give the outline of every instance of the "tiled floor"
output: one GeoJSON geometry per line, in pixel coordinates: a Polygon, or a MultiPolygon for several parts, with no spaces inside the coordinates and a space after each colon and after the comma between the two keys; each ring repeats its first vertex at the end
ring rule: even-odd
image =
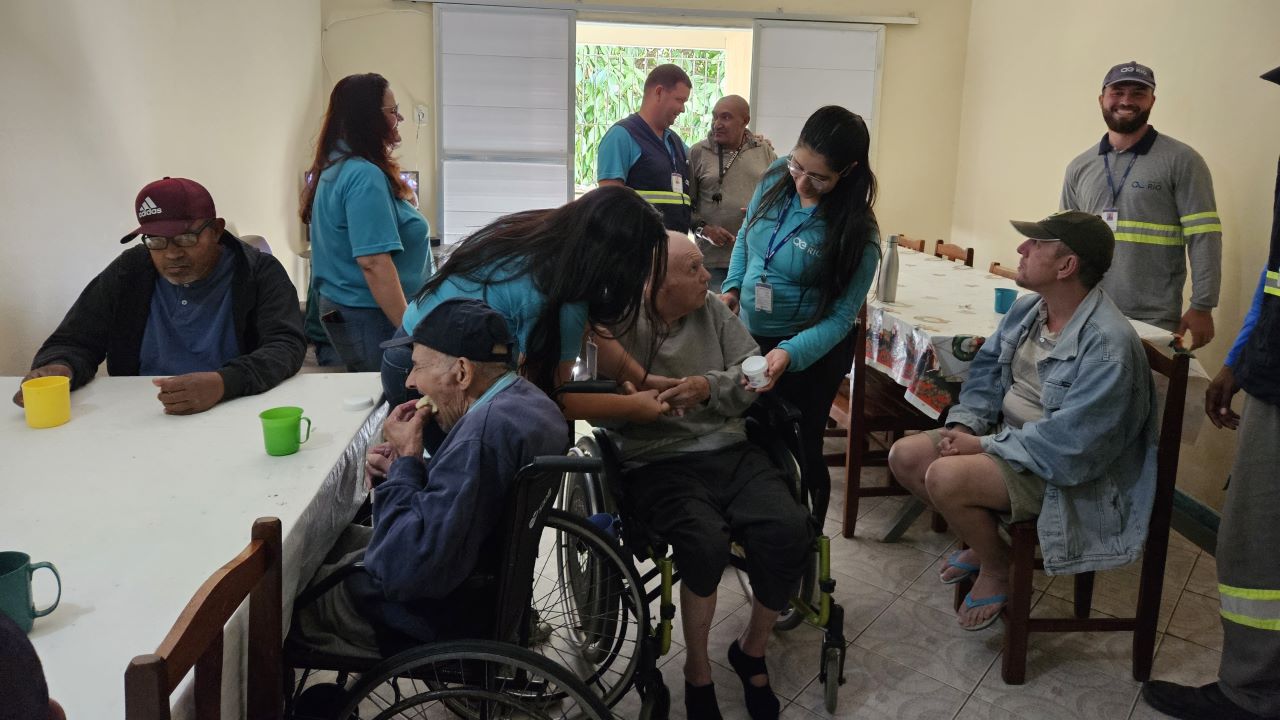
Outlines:
{"type": "MultiPolygon", "coordinates": [[[[843,472],[833,468],[832,505],[826,530],[832,537],[832,563],[838,601],[846,608],[846,638],[850,643],[836,718],[899,719],[957,718],[1099,720],[1161,717],[1139,698],[1139,684],[1131,679],[1131,633],[1043,634],[1031,635],[1026,684],[1007,686],[1000,678],[1001,623],[976,633],[959,629],[951,609],[951,588],[938,584],[937,572],[954,538],[929,531],[927,515],[921,517],[897,544],[878,542],[902,505],[902,498],[865,499],[860,505],[855,539],[838,538],[843,495],[843,472]]],[[[1200,685],[1215,680],[1222,642],[1213,558],[1175,534],[1171,539],[1153,677],[1200,685]]],[[[804,626],[790,633],[775,634],[768,653],[773,685],[784,704],[783,719],[804,720],[827,717],[818,680],[820,632],[804,626]]],[[[725,652],[746,621],[748,609],[736,579],[727,574],[721,585],[720,608],[712,629],[711,648],[719,700],[726,719],[746,718],[737,679],[728,668],[725,652]]],[[[1136,566],[1099,574],[1093,599],[1096,615],[1131,612],[1137,593],[1136,566]]],[[[1071,579],[1037,576],[1033,613],[1070,615],[1071,579]]],[[[673,695],[673,717],[683,717],[682,651],[676,644],[661,668],[673,695]]],[[[867,481],[875,482],[882,470],[867,470],[867,481]]],[[[626,701],[617,710],[626,717],[626,701]]]]}

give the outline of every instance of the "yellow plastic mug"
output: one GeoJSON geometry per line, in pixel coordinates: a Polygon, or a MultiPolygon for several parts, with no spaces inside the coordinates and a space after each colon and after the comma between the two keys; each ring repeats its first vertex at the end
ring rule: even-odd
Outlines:
{"type": "Polygon", "coordinates": [[[70,378],[63,376],[44,376],[25,381],[21,385],[25,410],[26,423],[33,428],[48,428],[58,426],[70,420],[70,378]]]}

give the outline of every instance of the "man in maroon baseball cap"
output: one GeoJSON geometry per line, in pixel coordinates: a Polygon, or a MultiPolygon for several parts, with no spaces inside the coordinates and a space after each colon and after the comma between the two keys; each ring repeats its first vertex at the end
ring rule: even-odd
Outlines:
{"type": "MultiPolygon", "coordinates": [[[[37,354],[25,379],[50,375],[69,376],[73,390],[90,381],[105,358],[110,375],[154,376],[166,414],[190,414],[205,411],[224,399],[265,392],[297,372],[307,349],[295,289],[277,259],[246,244],[227,231],[206,188],[191,179],[166,177],[144,186],[134,201],[138,227],[120,239],[123,244],[140,237],[141,243],[125,251],[91,282],[37,354]]],[[[13,402],[23,405],[21,389],[13,402]]]]}

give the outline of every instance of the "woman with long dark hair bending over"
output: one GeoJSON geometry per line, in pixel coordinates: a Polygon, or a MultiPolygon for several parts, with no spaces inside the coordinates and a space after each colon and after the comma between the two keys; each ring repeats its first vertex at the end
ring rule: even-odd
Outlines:
{"type": "MultiPolygon", "coordinates": [[[[521,374],[548,393],[570,378],[588,325],[630,329],[642,309],[646,285],[652,277],[651,294],[661,285],[665,273],[668,237],[657,212],[631,189],[619,186],[599,188],[559,208],[527,211],[504,216],[463,240],[436,274],[417,292],[404,314],[401,333],[410,334],[417,323],[439,303],[456,296],[480,299],[505,316],[521,354],[521,374]]],[[[654,419],[664,409],[653,390],[624,397],[567,396],[564,409],[570,417],[607,417],[621,413],[636,421],[654,419]]],[[[403,380],[409,369],[409,354],[394,346],[385,352],[382,365],[384,389],[391,400],[404,396],[403,380]]]]}
{"type": "Polygon", "coordinates": [[[873,210],[877,182],[868,164],[869,134],[863,118],[839,106],[825,106],[810,115],[791,154],[775,162],[766,173],[747,207],[747,218],[739,232],[721,299],[739,314],[766,355],[769,383],[757,391],[775,390],[800,409],[805,477],[813,492],[813,513],[821,524],[826,516],[831,480],[821,451],[828,412],[842,379],[852,364],[852,328],[877,269],[880,237],[873,210]]]}
{"type": "Polygon", "coordinates": [[[397,125],[403,120],[387,80],[374,72],[342,78],[333,88],[308,180],[301,199],[300,216],[309,225],[313,256],[313,294],[326,334],[342,362],[353,371],[377,371],[382,354],[378,344],[390,338],[401,323],[407,296],[421,286],[431,267],[427,222],[412,202],[414,195],[402,178],[390,151],[401,141],[397,125]]]}

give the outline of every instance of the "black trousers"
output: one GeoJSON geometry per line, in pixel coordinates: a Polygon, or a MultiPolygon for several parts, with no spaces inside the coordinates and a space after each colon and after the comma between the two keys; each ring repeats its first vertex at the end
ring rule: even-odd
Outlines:
{"type": "MultiPolygon", "coordinates": [[[[841,381],[851,370],[855,332],[851,332],[822,357],[804,370],[785,373],[772,390],[795,406],[801,413],[802,466],[804,479],[813,499],[813,514],[821,529],[824,525],[830,496],[830,475],[823,454],[824,432],[828,421],[830,407],[838,391],[841,381]]],[[[788,338],[755,336],[762,353],[766,354],[788,338]]]]}

